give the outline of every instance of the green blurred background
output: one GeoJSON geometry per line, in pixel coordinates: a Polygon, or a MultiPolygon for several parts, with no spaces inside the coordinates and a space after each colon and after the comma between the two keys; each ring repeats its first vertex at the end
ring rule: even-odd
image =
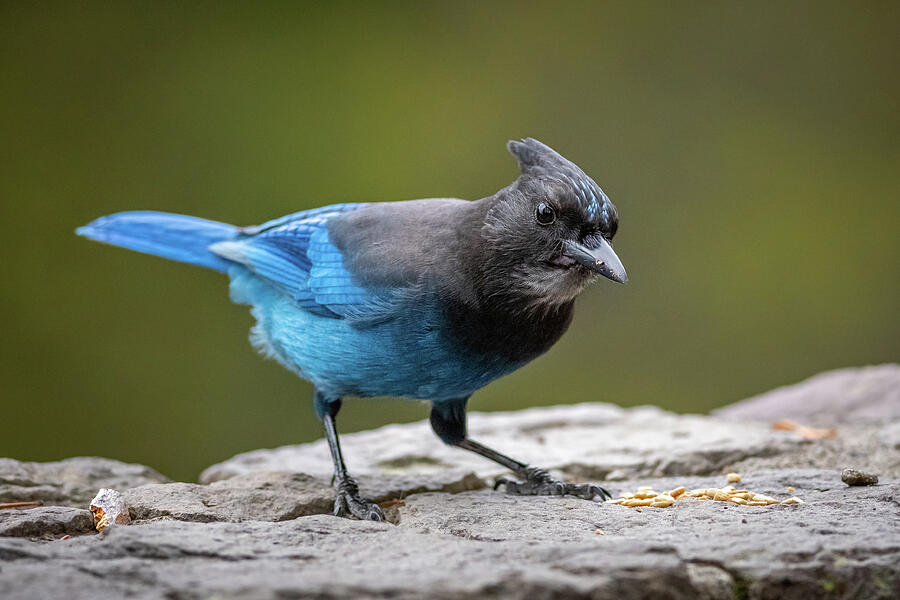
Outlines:
{"type": "MultiPolygon", "coordinates": [[[[707,3],[445,3],[304,5],[297,3],[5,3],[0,7],[0,186],[2,306],[0,455],[37,461],[92,454],[149,464],[172,477],[192,480],[203,467],[244,450],[313,440],[321,435],[310,406],[311,386],[253,353],[248,342],[249,310],[229,304],[225,278],[215,273],[89,242],[74,235],[75,227],[105,213],[128,209],[166,209],[245,225],[327,203],[451,196],[474,199],[493,193],[518,174],[503,145],[510,138],[536,136],[575,161],[600,183],[618,206],[621,220],[616,246],[632,281],[625,287],[602,282],[583,295],[571,330],[549,354],[476,394],[470,406],[479,411],[587,401],[658,405],[676,411],[703,411],[831,368],[900,360],[900,103],[900,13],[897,3],[707,3]]],[[[347,403],[339,421],[343,432],[426,417],[428,407],[416,402],[358,400],[347,403]]]]}

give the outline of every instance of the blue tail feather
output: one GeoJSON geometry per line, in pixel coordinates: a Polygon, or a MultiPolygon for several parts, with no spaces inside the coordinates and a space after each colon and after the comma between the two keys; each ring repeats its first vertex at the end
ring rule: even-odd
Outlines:
{"type": "Polygon", "coordinates": [[[78,234],[90,239],[177,261],[188,263],[224,272],[234,263],[208,250],[211,244],[237,238],[240,230],[231,225],[190,216],[150,211],[134,211],[118,213],[102,217],[76,230],[78,234]]]}

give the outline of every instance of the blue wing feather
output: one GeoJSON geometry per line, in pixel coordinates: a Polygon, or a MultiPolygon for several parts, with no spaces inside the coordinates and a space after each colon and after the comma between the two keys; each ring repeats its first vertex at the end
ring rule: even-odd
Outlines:
{"type": "Polygon", "coordinates": [[[212,251],[230,260],[243,264],[293,297],[300,307],[319,316],[350,319],[361,325],[382,320],[392,312],[401,296],[399,291],[373,290],[355,285],[352,274],[345,268],[342,253],[329,239],[327,225],[329,219],[342,213],[360,208],[365,204],[342,204],[295,213],[266,223],[260,226],[242,229],[243,238],[213,245],[212,251]]]}

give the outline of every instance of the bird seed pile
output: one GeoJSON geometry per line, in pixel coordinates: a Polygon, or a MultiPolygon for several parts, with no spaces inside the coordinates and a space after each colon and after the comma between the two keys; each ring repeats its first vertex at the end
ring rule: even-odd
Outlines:
{"type": "MultiPolygon", "coordinates": [[[[650,486],[641,486],[635,493],[626,494],[619,498],[607,500],[606,503],[630,507],[646,507],[665,508],[674,505],[676,501],[692,498],[699,500],[712,500],[752,506],[764,506],[776,504],[792,505],[797,504],[803,504],[802,500],[796,497],[791,497],[785,500],[780,500],[744,489],[737,489],[732,485],[728,485],[722,488],[700,488],[688,491],[683,486],[666,492],[658,492],[650,486]]],[[[728,473],[728,483],[740,483],[740,475],[733,473],[728,473]]],[[[793,488],[788,488],[788,492],[794,492],[793,488]]]]}

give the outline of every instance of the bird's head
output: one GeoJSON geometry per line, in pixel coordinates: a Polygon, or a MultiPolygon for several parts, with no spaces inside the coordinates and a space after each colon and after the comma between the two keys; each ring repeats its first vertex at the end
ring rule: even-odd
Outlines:
{"type": "Polygon", "coordinates": [[[518,159],[521,175],[514,183],[497,194],[487,214],[482,234],[506,272],[512,275],[521,292],[544,302],[559,303],[573,300],[591,280],[601,276],[620,283],[627,282],[626,270],[612,248],[611,241],[617,230],[618,220],[616,208],[598,185],[577,166],[546,145],[532,138],[510,142],[507,149],[518,159]]]}

